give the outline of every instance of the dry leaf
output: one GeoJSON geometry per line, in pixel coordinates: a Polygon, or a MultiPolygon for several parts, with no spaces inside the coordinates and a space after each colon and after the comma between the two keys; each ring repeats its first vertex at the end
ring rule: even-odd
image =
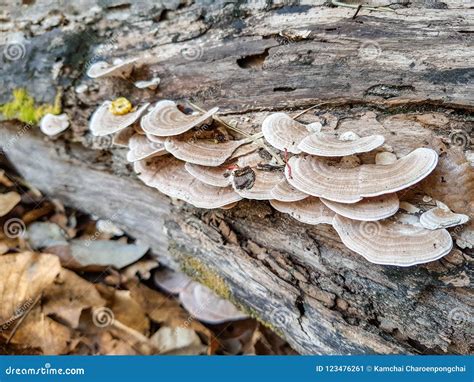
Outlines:
{"type": "Polygon", "coordinates": [[[21,316],[27,309],[29,309],[35,300],[54,280],[59,273],[61,269],[59,261],[56,256],[44,254],[37,254],[29,252],[7,255],[0,256],[0,289],[1,302],[0,307],[0,323],[9,322],[17,317],[21,316]]]}
{"type": "Polygon", "coordinates": [[[4,216],[10,212],[21,200],[21,196],[16,192],[12,191],[4,194],[0,194],[0,217],[4,216]]]}
{"type": "Polygon", "coordinates": [[[65,323],[72,328],[78,328],[80,316],[83,310],[89,308],[103,306],[105,305],[105,301],[100,295],[93,284],[83,279],[74,273],[63,268],[59,275],[53,283],[44,291],[44,297],[42,302],[43,306],[43,312],[65,323]]]}
{"type": "Polygon", "coordinates": [[[189,347],[193,347],[197,350],[202,344],[200,339],[194,330],[182,327],[172,328],[167,326],[163,326],[149,339],[161,353],[171,352],[175,350],[189,347]]]}

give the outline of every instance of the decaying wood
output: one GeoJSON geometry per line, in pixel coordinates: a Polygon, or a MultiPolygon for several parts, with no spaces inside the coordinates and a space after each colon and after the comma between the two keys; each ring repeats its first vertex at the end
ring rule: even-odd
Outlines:
{"type": "MultiPolygon", "coordinates": [[[[431,1],[413,1],[410,7],[396,6],[396,12],[361,10],[353,20],[354,9],[332,7],[320,0],[292,6],[247,4],[243,2],[209,7],[179,2],[147,3],[110,2],[110,6],[94,10],[92,1],[75,15],[48,7],[33,6],[0,24],[1,30],[26,32],[25,57],[14,62],[6,60],[1,70],[2,91],[0,102],[6,102],[12,89],[25,86],[37,100],[51,102],[58,86],[64,87],[64,110],[72,119],[72,130],[57,140],[47,140],[34,128],[4,121],[1,128],[1,143],[9,159],[26,179],[44,192],[72,206],[121,224],[132,234],[149,242],[163,263],[192,273],[196,278],[218,281],[217,289],[251,313],[281,332],[298,352],[306,353],[468,353],[472,336],[472,250],[458,247],[446,258],[431,264],[407,268],[377,266],[346,249],[330,226],[307,226],[276,212],[265,202],[244,201],[230,211],[203,211],[169,199],[139,182],[126,163],[124,149],[99,150],[104,143],[91,138],[87,131],[87,118],[102,100],[125,95],[134,102],[162,99],[190,100],[202,107],[220,106],[226,119],[253,134],[268,111],[282,110],[294,114],[305,107],[322,104],[314,110],[328,121],[327,129],[352,130],[362,134],[382,133],[397,155],[404,155],[419,146],[431,146],[441,153],[441,170],[428,182],[403,194],[401,198],[412,202],[449,177],[453,162],[460,171],[452,181],[458,186],[437,191],[437,199],[449,192],[449,198],[458,202],[455,211],[473,216],[473,172],[465,158],[469,146],[457,147],[449,137],[456,131],[468,136],[472,129],[473,92],[472,11],[459,1],[458,8],[431,1]],[[84,70],[90,59],[140,56],[147,64],[135,75],[142,80],[154,72],[163,79],[157,92],[137,90],[130,81],[86,79],[84,70]],[[463,315],[465,322],[452,321],[453,312],[463,315]],[[86,92],[76,92],[80,84],[89,86],[86,92]]],[[[313,110],[300,119],[311,123],[316,117],[313,110]]],[[[470,228],[465,227],[453,233],[456,238],[470,228]]]]}

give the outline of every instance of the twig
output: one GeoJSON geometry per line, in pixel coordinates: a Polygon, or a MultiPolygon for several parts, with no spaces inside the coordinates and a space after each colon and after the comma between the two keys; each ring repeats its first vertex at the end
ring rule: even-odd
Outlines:
{"type": "Polygon", "coordinates": [[[6,342],[7,346],[8,345],[26,317],[31,311],[33,308],[38,302],[41,299],[42,295],[40,294],[28,308],[19,319],[18,321],[13,328],[6,342]]]}
{"type": "Polygon", "coordinates": [[[353,20],[356,18],[362,7],[362,5],[360,4],[357,9],[355,13],[352,17],[353,20]]]}
{"type": "Polygon", "coordinates": [[[300,112],[293,117],[294,120],[295,118],[295,120],[301,116],[309,111],[314,109],[322,105],[323,104],[318,104],[314,105],[300,112]]]}
{"type": "Polygon", "coordinates": [[[368,10],[375,11],[384,11],[395,12],[394,10],[388,7],[380,6],[372,6],[374,7],[358,4],[360,5],[352,4],[348,4],[341,1],[335,0],[331,0],[332,5],[350,8],[358,8],[360,7],[368,10]]]}
{"type": "MultiPolygon", "coordinates": [[[[229,129],[242,135],[246,137],[247,138],[251,138],[254,140],[258,139],[256,138],[252,138],[258,135],[253,136],[242,130],[236,127],[231,125],[227,122],[222,119],[218,116],[214,114],[213,119],[214,119],[229,129]]],[[[282,160],[273,150],[263,143],[259,143],[259,145],[267,151],[276,161],[278,165],[284,165],[284,162],[282,160]]],[[[194,104],[190,102],[188,103],[194,108],[201,112],[205,112],[205,110],[194,104]]]]}

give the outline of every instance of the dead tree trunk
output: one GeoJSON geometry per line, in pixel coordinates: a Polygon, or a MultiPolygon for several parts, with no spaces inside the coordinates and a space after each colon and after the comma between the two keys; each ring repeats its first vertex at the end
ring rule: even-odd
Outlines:
{"type": "MultiPolygon", "coordinates": [[[[246,201],[229,211],[204,211],[173,201],[138,182],[124,158],[124,151],[92,138],[87,130],[87,119],[102,100],[125,96],[135,102],[162,99],[191,100],[203,107],[220,106],[225,118],[236,120],[241,128],[255,132],[268,111],[294,112],[320,103],[314,111],[327,120],[327,128],[382,133],[398,155],[403,155],[420,146],[431,146],[442,152],[440,167],[427,183],[405,194],[406,201],[418,192],[447,196],[456,211],[472,215],[474,175],[465,155],[469,156],[469,141],[460,149],[451,138],[455,132],[467,137],[472,130],[473,90],[472,12],[464,2],[413,1],[409,6],[394,5],[395,12],[362,10],[353,19],[354,9],[329,6],[329,1],[303,1],[295,5],[248,1],[220,2],[205,6],[206,1],[107,1],[87,0],[78,5],[32,5],[16,8],[8,6],[0,22],[5,39],[1,78],[0,102],[7,102],[13,89],[23,87],[40,102],[51,102],[59,86],[64,90],[63,106],[73,122],[71,130],[56,141],[43,138],[36,128],[13,122],[1,123],[1,144],[9,159],[25,178],[48,195],[74,207],[117,222],[137,237],[148,241],[163,263],[187,272],[220,291],[251,314],[281,332],[295,349],[303,353],[434,353],[468,353],[472,334],[472,249],[464,245],[443,260],[427,265],[405,268],[374,265],[343,247],[332,227],[303,225],[271,209],[268,203],[246,201]],[[153,71],[163,79],[157,92],[137,90],[130,81],[107,80],[93,81],[85,77],[85,68],[92,59],[138,56],[147,64],[138,71],[136,78],[148,78],[153,71]],[[22,32],[20,58],[13,60],[6,50],[22,32]],[[465,316],[463,323],[451,320],[454,312],[465,316]]],[[[470,227],[452,233],[466,242],[470,227]]],[[[315,120],[314,112],[306,114],[307,121],[315,120]]]]}

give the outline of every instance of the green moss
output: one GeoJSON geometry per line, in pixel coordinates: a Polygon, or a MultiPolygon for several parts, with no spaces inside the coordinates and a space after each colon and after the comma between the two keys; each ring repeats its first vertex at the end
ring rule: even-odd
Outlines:
{"type": "Polygon", "coordinates": [[[45,114],[49,113],[54,114],[61,114],[61,101],[62,93],[60,89],[56,96],[53,104],[43,104],[37,105],[34,98],[28,94],[27,89],[20,88],[13,90],[13,100],[0,106],[0,112],[6,119],[16,119],[22,122],[30,124],[37,124],[45,114]]]}

